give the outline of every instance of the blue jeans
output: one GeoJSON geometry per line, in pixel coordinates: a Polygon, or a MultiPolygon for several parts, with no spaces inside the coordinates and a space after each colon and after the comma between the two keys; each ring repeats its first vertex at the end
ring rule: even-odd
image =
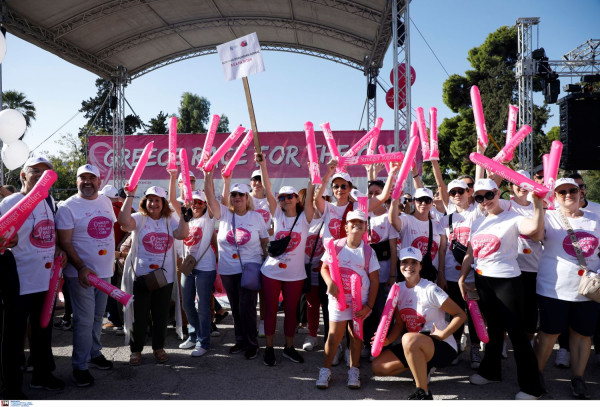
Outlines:
{"type": "MultiPolygon", "coordinates": [[[[102,346],[100,342],[103,318],[106,306],[108,296],[101,291],[93,287],[83,288],[80,284],[78,278],[67,278],[65,279],[69,289],[73,311],[73,340],[72,363],[74,369],[81,370],[87,370],[89,360],[101,355],[102,346]]],[[[105,278],[104,280],[108,282],[110,278],[105,278]]]]}
{"type": "Polygon", "coordinates": [[[216,270],[208,271],[203,271],[194,269],[190,276],[181,275],[181,283],[182,305],[188,320],[188,331],[190,340],[196,342],[196,346],[201,346],[203,349],[210,350],[211,315],[210,303],[212,291],[216,277],[216,270]],[[196,310],[195,301],[196,294],[198,299],[198,305],[196,310]]]}

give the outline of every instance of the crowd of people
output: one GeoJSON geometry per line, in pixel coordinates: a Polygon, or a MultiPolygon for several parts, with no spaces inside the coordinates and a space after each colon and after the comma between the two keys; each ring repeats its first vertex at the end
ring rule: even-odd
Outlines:
{"type": "MultiPolygon", "coordinates": [[[[1,347],[2,399],[23,399],[23,371],[32,368],[31,387],[59,392],[66,384],[56,376],[52,347],[52,323],[42,328],[40,319],[54,261],[61,261],[64,283],[65,313],[55,326],[73,330],[72,361],[74,383],[81,388],[95,383],[89,368],[112,369],[114,364],[103,356],[101,338],[104,316],[130,347],[129,366],[140,366],[149,333],[155,363],[166,363],[170,358],[165,346],[168,324],[173,318],[181,349],[191,349],[191,357],[200,357],[211,351],[211,337],[219,335],[217,324],[229,314],[214,297],[215,282],[221,280],[231,310],[235,340],[228,353],[242,353],[249,361],[259,356],[259,335],[267,339],[262,355],[264,366],[276,365],[275,338],[278,311],[284,310],[282,358],[304,364],[302,353],[316,349],[321,314],[324,332],[323,361],[315,386],[327,390],[332,377],[331,367],[346,359],[348,366],[347,387],[360,389],[360,358],[370,360],[373,376],[392,376],[410,370],[416,387],[409,399],[434,399],[428,383],[432,370],[460,363],[464,351],[474,372],[468,379],[475,386],[502,381],[501,366],[510,339],[516,364],[517,399],[534,400],[546,393],[543,371],[557,341],[561,344],[556,364],[571,368],[570,385],[574,398],[590,397],[583,378],[593,344],[600,364],[600,305],[577,292],[583,270],[599,270],[600,206],[587,200],[585,183],[579,174],[566,175],[555,182],[554,208],[518,185],[507,184],[511,199],[501,199],[502,179],[477,167],[475,176],[463,175],[446,184],[437,161],[430,161],[436,184],[435,192],[424,185],[416,165],[410,174],[416,191],[393,200],[390,196],[400,165],[391,162],[386,178],[379,178],[384,164],[367,165],[368,191],[361,195],[350,176],[332,158],[320,185],[310,183],[302,190],[285,184],[274,193],[262,154],[254,154],[259,169],[250,174],[247,183],[232,183],[232,175],[223,176],[223,192],[218,196],[211,171],[203,172],[203,187],[196,188],[196,176],[190,171],[192,201],[185,200],[182,175],[170,170],[168,191],[155,185],[142,192],[127,185],[120,191],[109,185],[101,189],[100,171],[89,163],[77,169],[77,194],[57,205],[51,196],[37,204],[13,240],[0,239],[0,294],[2,302],[1,347]],[[392,285],[400,285],[382,353],[370,358],[375,337],[392,285]],[[133,306],[125,308],[89,283],[91,273],[135,296],[133,306]],[[484,349],[466,305],[468,300],[477,300],[485,321],[489,338],[484,349]],[[299,309],[305,309],[306,333],[300,353],[293,344],[301,321],[299,309]],[[25,360],[24,343],[29,329],[29,360],[25,360]],[[134,198],[141,198],[137,208],[132,207],[134,198]]],[[[0,187],[0,216],[19,203],[53,163],[39,156],[28,160],[20,171],[21,191],[0,187]]],[[[542,168],[534,169],[534,181],[542,183],[542,168]]]]}

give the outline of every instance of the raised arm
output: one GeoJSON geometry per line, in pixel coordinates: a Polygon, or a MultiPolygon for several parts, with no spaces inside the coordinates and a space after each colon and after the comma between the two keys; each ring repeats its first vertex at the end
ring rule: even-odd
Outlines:
{"type": "Polygon", "coordinates": [[[273,215],[277,207],[277,201],[272,191],[272,184],[269,177],[267,167],[267,162],[264,158],[263,153],[255,153],[255,160],[259,166],[261,170],[261,179],[263,186],[265,190],[265,193],[271,214],[273,215]]]}
{"type": "Polygon", "coordinates": [[[180,204],[176,198],[176,186],[177,170],[172,170],[166,169],[169,174],[169,184],[168,193],[169,201],[171,205],[175,211],[180,218],[182,213],[180,204]]]}
{"type": "Polygon", "coordinates": [[[136,222],[131,215],[132,213],[132,205],[135,194],[137,190],[137,186],[133,191],[129,191],[127,182],[124,189],[127,195],[118,216],[117,220],[120,226],[121,230],[128,232],[135,230],[136,226],[136,222]]]}
{"type": "Polygon", "coordinates": [[[182,240],[188,237],[189,233],[189,226],[188,222],[185,221],[185,217],[181,216],[179,218],[178,228],[173,231],[173,236],[175,239],[182,240]]]}
{"type": "Polygon", "coordinates": [[[446,208],[448,207],[449,201],[449,196],[447,187],[445,183],[439,166],[439,162],[436,160],[431,161],[434,175],[438,189],[440,193],[440,197],[446,208]]]}
{"type": "Polygon", "coordinates": [[[315,193],[314,200],[316,208],[321,215],[325,212],[326,202],[323,196],[329,181],[335,172],[338,163],[335,158],[330,160],[327,164],[327,171],[322,178],[322,183],[316,191],[315,193]]]}
{"type": "Polygon", "coordinates": [[[204,185],[205,189],[204,191],[207,200],[207,204],[209,209],[212,213],[216,219],[220,219],[221,215],[221,207],[215,196],[213,174],[214,169],[208,172],[203,170],[205,181],[204,185]]]}
{"type": "MultiPolygon", "coordinates": [[[[476,165],[475,182],[480,179],[483,179],[485,176],[485,170],[482,166],[476,165]]],[[[477,152],[483,155],[485,153],[485,149],[481,146],[479,142],[477,142],[477,152]]]]}
{"type": "MultiPolygon", "coordinates": [[[[231,182],[231,180],[233,172],[228,176],[222,175],[223,182],[222,197],[221,202],[225,207],[229,206],[229,193],[231,182]]],[[[211,175],[211,179],[213,183],[213,193],[214,191],[214,180],[212,180],[212,173],[211,175]]]]}
{"type": "Polygon", "coordinates": [[[545,222],[545,217],[543,207],[543,199],[538,197],[534,194],[532,194],[532,198],[534,207],[534,213],[532,218],[526,218],[522,220],[519,226],[519,233],[525,235],[535,241],[539,241],[543,240],[544,236],[545,222]]]}
{"type": "Polygon", "coordinates": [[[315,186],[309,179],[308,183],[307,188],[305,199],[304,211],[306,219],[309,224],[311,223],[315,213],[313,205],[313,199],[315,190],[315,186]]]}
{"type": "Polygon", "coordinates": [[[399,214],[399,199],[392,199],[391,204],[391,206],[388,212],[388,219],[394,228],[399,232],[401,231],[402,223],[399,214]]]}
{"type": "Polygon", "coordinates": [[[369,200],[368,211],[370,212],[374,210],[380,206],[388,200],[390,196],[391,191],[394,185],[393,185],[396,179],[396,175],[400,167],[400,163],[394,162],[390,166],[390,170],[385,184],[381,194],[373,197],[369,200]]]}

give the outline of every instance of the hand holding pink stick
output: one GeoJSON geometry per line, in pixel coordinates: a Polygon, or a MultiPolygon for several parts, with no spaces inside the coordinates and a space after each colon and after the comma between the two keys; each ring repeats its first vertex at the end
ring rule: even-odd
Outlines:
{"type": "Polygon", "coordinates": [[[521,142],[525,137],[531,133],[532,129],[529,125],[523,125],[519,130],[507,143],[501,150],[492,160],[499,162],[504,162],[511,161],[513,157],[514,150],[521,142]]]}
{"type": "Polygon", "coordinates": [[[220,115],[212,115],[209,124],[204,144],[202,151],[201,158],[197,166],[200,170],[207,161],[208,161],[218,126],[220,119],[220,115]]]}
{"type": "Polygon", "coordinates": [[[227,138],[205,164],[203,170],[207,172],[210,172],[222,157],[226,154],[229,149],[240,136],[244,132],[245,128],[239,125],[227,138]]]}
{"type": "Polygon", "coordinates": [[[309,166],[312,184],[318,185],[322,184],[322,180],[320,176],[319,162],[317,153],[316,148],[316,144],[314,132],[314,127],[312,122],[308,121],[304,124],[304,128],[307,146],[309,161],[309,166]]]}
{"type": "Polygon", "coordinates": [[[250,144],[253,140],[253,134],[252,130],[249,130],[244,138],[236,150],[229,162],[223,170],[222,173],[224,176],[229,177],[232,173],[235,166],[238,162],[243,154],[247,149],[250,144]]]}
{"type": "Polygon", "coordinates": [[[119,302],[127,309],[133,302],[133,295],[125,292],[105,281],[101,279],[94,274],[90,273],[88,276],[88,280],[90,285],[98,289],[113,298],[119,302]]]}
{"type": "Polygon", "coordinates": [[[439,160],[438,136],[437,133],[437,108],[433,107],[429,109],[430,119],[430,153],[429,160],[431,161],[435,160],[439,160]]]}
{"type": "Polygon", "coordinates": [[[478,138],[478,142],[482,145],[484,149],[487,148],[488,142],[488,138],[483,111],[480,94],[478,87],[473,85],[470,92],[474,117],[478,138]]]}
{"type": "Polygon", "coordinates": [[[139,181],[144,170],[150,155],[151,155],[153,148],[155,142],[152,141],[146,145],[131,175],[128,183],[129,187],[128,192],[136,188],[139,181]]]}
{"type": "Polygon", "coordinates": [[[173,116],[170,117],[168,122],[169,124],[169,138],[168,143],[169,151],[167,169],[170,170],[176,170],[177,168],[176,162],[177,156],[177,117],[173,116]]]}

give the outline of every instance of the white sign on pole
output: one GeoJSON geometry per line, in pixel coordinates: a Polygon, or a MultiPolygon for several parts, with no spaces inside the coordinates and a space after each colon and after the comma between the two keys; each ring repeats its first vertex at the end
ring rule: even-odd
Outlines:
{"type": "Polygon", "coordinates": [[[247,76],[253,74],[262,72],[265,70],[259,42],[256,33],[253,33],[217,46],[218,53],[223,69],[226,81],[229,81],[247,76]]]}

